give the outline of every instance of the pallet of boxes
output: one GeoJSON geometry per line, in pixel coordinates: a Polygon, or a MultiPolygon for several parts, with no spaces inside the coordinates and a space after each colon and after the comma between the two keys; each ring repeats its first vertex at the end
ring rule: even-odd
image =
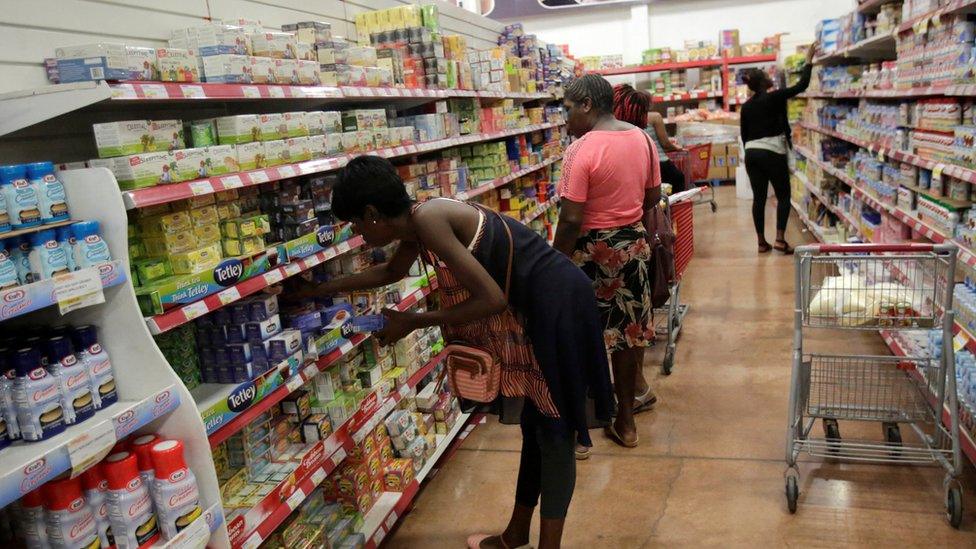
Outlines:
{"type": "Polygon", "coordinates": [[[711,145],[709,169],[706,179],[710,181],[734,181],[736,177],[736,170],[740,164],[742,159],[739,143],[739,136],[740,130],[738,118],[727,117],[701,121],[677,122],[676,127],[676,135],[678,139],[686,148],[707,143],[711,145]]]}

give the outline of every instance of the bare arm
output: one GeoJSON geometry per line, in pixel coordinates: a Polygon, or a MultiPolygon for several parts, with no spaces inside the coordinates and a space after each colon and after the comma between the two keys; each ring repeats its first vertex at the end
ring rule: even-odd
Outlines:
{"type": "Polygon", "coordinates": [[[299,297],[306,297],[311,298],[328,296],[337,293],[375,288],[387,285],[404,278],[408,273],[410,268],[419,256],[419,245],[414,242],[401,242],[391,258],[386,262],[372,267],[360,273],[336,279],[304,289],[300,293],[299,297]]]}
{"type": "Polygon", "coordinates": [[[584,202],[575,202],[563,197],[560,203],[560,207],[559,218],[553,244],[553,248],[571,258],[574,252],[577,241],[582,231],[584,202]]]}
{"type": "Polygon", "coordinates": [[[658,113],[649,113],[649,117],[653,130],[666,153],[680,150],[679,146],[672,142],[667,134],[666,128],[663,117],[658,113]]]}

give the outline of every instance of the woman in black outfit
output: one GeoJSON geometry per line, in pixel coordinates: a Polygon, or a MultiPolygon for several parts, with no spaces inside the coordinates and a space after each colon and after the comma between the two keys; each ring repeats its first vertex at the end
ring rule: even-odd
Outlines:
{"type": "Polygon", "coordinates": [[[790,255],[794,250],[785,242],[785,231],[790,212],[790,189],[787,153],[791,145],[791,133],[787,117],[787,100],[805,91],[810,83],[813,54],[816,48],[815,44],[808,49],[806,62],[799,81],[791,87],[770,91],[774,84],[767,73],[759,69],[751,69],[746,73],[745,82],[754,95],[741,108],[741,135],[745,150],[745,165],[753,192],[752,215],[758,238],[758,251],[763,254],[773,249],[790,255]],[[766,240],[764,234],[764,213],[769,183],[772,183],[777,200],[776,242],[772,247],[766,240]]]}

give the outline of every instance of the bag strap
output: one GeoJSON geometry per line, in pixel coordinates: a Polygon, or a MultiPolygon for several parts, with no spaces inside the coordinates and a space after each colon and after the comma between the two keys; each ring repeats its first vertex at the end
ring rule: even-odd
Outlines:
{"type": "Polygon", "coordinates": [[[483,212],[490,212],[495,214],[501,222],[505,230],[509,244],[509,248],[506,273],[506,278],[504,292],[505,297],[507,302],[509,297],[514,258],[514,239],[510,228],[504,217],[500,212],[492,210],[478,204],[471,204],[483,212]]]}

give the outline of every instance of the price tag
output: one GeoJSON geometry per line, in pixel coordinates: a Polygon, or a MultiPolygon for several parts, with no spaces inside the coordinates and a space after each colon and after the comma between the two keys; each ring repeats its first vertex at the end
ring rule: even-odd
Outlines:
{"type": "Polygon", "coordinates": [[[258,532],[254,532],[244,543],[242,546],[243,549],[257,549],[264,540],[258,532]]]}
{"type": "Polygon", "coordinates": [[[347,456],[347,454],[344,448],[342,446],[333,453],[331,458],[332,462],[336,465],[342,463],[347,456]]]}
{"type": "Polygon", "coordinates": [[[213,186],[209,180],[192,181],[188,185],[192,195],[195,196],[210,194],[214,193],[213,186]]]}
{"type": "Polygon", "coordinates": [[[290,510],[294,510],[306,499],[306,495],[302,489],[298,488],[292,495],[287,498],[286,503],[290,510]]]}
{"type": "Polygon", "coordinates": [[[207,521],[201,516],[192,522],[189,527],[180,532],[178,535],[166,544],[167,549],[203,549],[206,545],[210,538],[210,530],[207,521]]]}
{"type": "Polygon", "coordinates": [[[967,339],[962,331],[954,336],[952,342],[954,351],[957,352],[961,351],[966,345],[967,339]]]}
{"type": "Polygon", "coordinates": [[[319,370],[316,364],[312,363],[307,366],[302,370],[302,374],[305,379],[310,379],[318,375],[319,370]]]}
{"type": "Polygon", "coordinates": [[[299,388],[304,385],[304,381],[301,376],[294,376],[288,380],[285,385],[289,393],[295,391],[299,388]]]}
{"type": "Polygon", "coordinates": [[[302,98],[306,97],[306,88],[301,87],[297,86],[292,86],[290,90],[292,97],[298,98],[302,98]]]}
{"type": "Polygon", "coordinates": [[[390,530],[397,521],[399,517],[395,511],[391,511],[387,518],[385,522],[386,529],[390,530]]]}
{"type": "Polygon", "coordinates": [[[85,431],[69,441],[67,446],[69,459],[72,470],[71,476],[74,477],[103,459],[108,453],[117,440],[113,422],[109,421],[104,421],[87,427],[85,431]]]}
{"type": "Polygon", "coordinates": [[[374,535],[372,539],[374,546],[379,547],[384,538],[385,538],[386,532],[381,526],[374,535]]]}
{"type": "Polygon", "coordinates": [[[58,304],[60,313],[64,314],[77,309],[105,302],[101,278],[97,268],[88,268],[56,276],[53,280],[54,286],[54,298],[58,304]]]}
{"type": "Polygon", "coordinates": [[[267,88],[269,96],[273,98],[285,98],[285,93],[283,88],[279,86],[268,86],[267,88]]]}
{"type": "Polygon", "coordinates": [[[302,267],[296,263],[289,263],[283,266],[285,273],[289,276],[294,276],[302,271],[302,267]]]}
{"type": "Polygon", "coordinates": [[[142,84],[141,87],[144,97],[148,99],[166,99],[170,97],[164,85],[158,84],[142,84]]]}
{"type": "Polygon", "coordinates": [[[138,99],[134,86],[131,84],[117,84],[112,86],[112,99],[138,99]]]}
{"type": "Polygon", "coordinates": [[[290,178],[296,176],[296,172],[293,166],[289,165],[284,165],[286,166],[281,166],[277,168],[280,177],[285,178],[290,178]]]}
{"type": "Polygon", "coordinates": [[[186,320],[189,321],[204,315],[210,311],[210,309],[206,302],[201,300],[185,306],[181,309],[186,320]]]}
{"type": "Polygon", "coordinates": [[[198,85],[180,85],[180,88],[185,99],[186,98],[205,98],[206,94],[203,87],[198,85]]]}
{"type": "Polygon", "coordinates": [[[310,477],[314,485],[318,485],[322,483],[327,476],[327,474],[323,468],[317,468],[310,477]]]}
{"type": "Polygon", "coordinates": [[[252,183],[257,184],[265,183],[270,180],[268,175],[266,171],[260,170],[258,171],[253,171],[248,174],[252,183]]]}
{"type": "Polygon", "coordinates": [[[232,175],[220,178],[221,183],[225,189],[232,189],[239,188],[244,186],[243,182],[239,175],[232,175]]]}
{"type": "Polygon", "coordinates": [[[241,299],[241,295],[239,291],[236,287],[230,287],[218,293],[218,299],[223,306],[241,299]]]}
{"type": "Polygon", "coordinates": [[[241,88],[243,96],[246,98],[260,98],[261,96],[260,89],[255,86],[242,86],[241,88]]]}
{"type": "Polygon", "coordinates": [[[401,398],[405,398],[410,392],[411,390],[409,386],[407,385],[402,385],[398,391],[398,392],[401,398]]]}
{"type": "Polygon", "coordinates": [[[280,269],[276,269],[268,272],[263,275],[266,282],[269,286],[275,284],[279,282],[284,278],[283,274],[280,269]]]}

